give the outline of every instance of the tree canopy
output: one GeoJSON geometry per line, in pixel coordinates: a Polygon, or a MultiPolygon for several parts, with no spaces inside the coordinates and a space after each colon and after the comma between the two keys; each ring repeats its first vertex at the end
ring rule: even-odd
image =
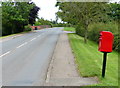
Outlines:
{"type": "MultiPolygon", "coordinates": [[[[59,12],[58,10],[57,15],[60,16],[58,17],[62,19],[62,21],[70,23],[74,25],[80,25],[84,28],[85,32],[84,39],[85,44],[87,42],[88,28],[89,24],[96,22],[104,22],[104,23],[110,20],[110,17],[111,19],[113,15],[115,20],[117,16],[118,18],[117,14],[118,16],[118,12],[117,9],[119,8],[114,5],[115,4],[109,4],[105,2],[59,2],[55,5],[59,7],[59,12]],[[116,8],[115,7],[111,13],[111,10],[110,5],[113,7],[115,6],[116,8]]],[[[78,32],[80,31],[75,31],[78,32]]]]}
{"type": "Polygon", "coordinates": [[[14,33],[16,33],[24,31],[24,26],[29,24],[33,24],[34,22],[37,17],[37,13],[39,9],[39,7],[36,11],[36,12],[33,13],[33,16],[30,15],[31,11],[35,11],[33,10],[37,7],[34,3],[26,2],[2,2],[2,35],[6,35],[14,33]],[[32,20],[33,22],[31,22],[30,18],[32,18],[32,20]]]}

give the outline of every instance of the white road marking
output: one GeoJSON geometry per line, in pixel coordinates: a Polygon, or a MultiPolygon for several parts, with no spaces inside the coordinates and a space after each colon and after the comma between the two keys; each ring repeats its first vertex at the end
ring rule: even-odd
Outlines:
{"type": "Polygon", "coordinates": [[[32,41],[36,39],[37,38],[34,38],[29,41],[32,41]]]}
{"type": "Polygon", "coordinates": [[[24,43],[17,47],[18,48],[19,48],[27,44],[27,42],[24,43]]]}
{"type": "MultiPolygon", "coordinates": [[[[5,53],[1,55],[0,54],[0,58],[10,53],[12,51],[9,51],[5,53]]],[[[26,42],[22,44],[15,48],[19,48],[27,44],[29,42],[26,42]]],[[[42,35],[38,35],[37,37],[39,37],[45,34],[46,33],[42,33],[42,35]]],[[[32,41],[36,39],[37,38],[34,38],[29,41],[32,41]]],[[[2,42],[1,40],[0,42],[2,42]]]]}
{"type": "MultiPolygon", "coordinates": [[[[0,54],[0,58],[10,53],[12,51],[9,51],[5,53],[1,55],[0,54]]],[[[19,48],[27,44],[29,42],[26,42],[22,44],[15,48],[19,48]]],[[[41,33],[43,34],[36,36],[39,37],[45,34],[46,33],[41,33]]],[[[29,41],[32,41],[36,39],[37,38],[34,38],[29,41]]],[[[1,42],[1,41],[0,40],[0,42],[1,42]]]]}
{"type": "Polygon", "coordinates": [[[42,36],[40,35],[36,36],[38,37],[42,36]]]}
{"type": "Polygon", "coordinates": [[[1,55],[0,54],[0,58],[10,53],[12,51],[9,51],[5,53],[1,55]]]}

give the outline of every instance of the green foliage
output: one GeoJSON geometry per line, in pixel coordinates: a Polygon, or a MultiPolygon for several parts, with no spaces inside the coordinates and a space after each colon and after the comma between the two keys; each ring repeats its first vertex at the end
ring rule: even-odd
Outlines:
{"type": "Polygon", "coordinates": [[[46,20],[43,18],[40,19],[39,18],[36,24],[44,25],[48,25],[52,26],[52,22],[48,20],[46,20]]]}
{"type": "Polygon", "coordinates": [[[97,86],[118,86],[118,55],[120,55],[120,53],[118,53],[114,51],[113,52],[108,54],[107,61],[106,75],[104,79],[101,77],[102,63],[102,59],[103,61],[102,56],[103,54],[102,53],[98,51],[98,44],[95,43],[95,42],[88,40],[88,43],[86,44],[84,44],[84,38],[79,36],[75,34],[68,34],[69,38],[72,49],[75,56],[75,61],[76,61],[79,73],[84,77],[92,77],[96,76],[98,77],[100,82],[99,83],[99,84],[94,85],[97,86]]]}
{"type": "Polygon", "coordinates": [[[71,27],[64,27],[64,31],[68,31],[75,32],[75,28],[71,27]]]}
{"type": "Polygon", "coordinates": [[[26,25],[24,31],[31,31],[32,30],[31,25],[27,25],[27,27],[26,25]]]}
{"type": "Polygon", "coordinates": [[[34,6],[36,5],[34,4],[29,4],[29,2],[2,2],[2,35],[4,35],[2,36],[16,33],[23,32],[24,30],[24,26],[28,24],[29,22],[29,15],[30,11],[33,7],[34,6]]]}
{"type": "Polygon", "coordinates": [[[114,34],[114,40],[113,49],[118,51],[119,53],[120,51],[120,36],[117,32],[117,34],[114,34]]]}
{"type": "Polygon", "coordinates": [[[36,21],[34,25],[36,26],[40,26],[42,24],[40,22],[36,21]]]}
{"type": "Polygon", "coordinates": [[[46,20],[43,18],[39,18],[41,19],[37,19],[39,20],[35,22],[35,26],[45,25],[49,25],[53,27],[70,27],[71,25],[72,24],[66,23],[57,23],[56,21],[50,20],[52,21],[46,20]]]}
{"type": "Polygon", "coordinates": [[[97,2],[96,3],[92,2],[64,2],[62,3],[60,2],[56,4],[57,7],[58,5],[60,10],[55,14],[59,15],[57,16],[63,20],[61,21],[64,21],[73,25],[75,25],[76,30],[76,34],[80,35],[80,36],[84,37],[84,42],[86,43],[87,38],[88,38],[96,42],[98,42],[99,36],[99,31],[100,31],[104,30],[113,32],[115,35],[115,39],[113,49],[120,51],[119,46],[120,48],[119,44],[120,45],[118,41],[120,37],[119,38],[117,31],[118,33],[118,24],[117,26],[118,21],[120,18],[120,4],[114,3],[97,2]],[[116,22],[111,22],[114,20],[116,22]],[[92,27],[93,26],[95,27],[92,27]]]}
{"type": "Polygon", "coordinates": [[[72,24],[64,23],[57,23],[52,25],[55,27],[70,27],[71,25],[72,24]]]}
{"type": "Polygon", "coordinates": [[[83,26],[79,24],[76,26],[75,25],[76,29],[75,27],[76,33],[76,34],[81,35],[79,36],[85,37],[85,30],[83,26]]]}
{"type": "Polygon", "coordinates": [[[108,16],[110,16],[113,20],[118,21],[116,20],[120,19],[120,4],[114,3],[110,3],[109,5],[110,9],[109,7],[110,11],[108,12],[108,16]]]}
{"type": "Polygon", "coordinates": [[[108,22],[110,23],[98,23],[90,24],[88,28],[89,32],[88,33],[88,37],[89,39],[94,41],[98,43],[99,39],[99,35],[100,37],[99,32],[102,31],[109,31],[113,33],[114,35],[114,40],[113,49],[114,49],[118,51],[120,51],[120,48],[117,48],[120,46],[120,42],[117,41],[120,41],[120,37],[118,33],[118,25],[113,22],[108,22]]]}
{"type": "Polygon", "coordinates": [[[84,40],[85,44],[87,41],[88,31],[88,27],[90,23],[96,22],[100,21],[98,22],[106,22],[108,20],[107,11],[107,3],[101,2],[95,2],[97,3],[91,2],[64,2],[62,3],[57,3],[56,6],[59,6],[59,10],[60,9],[57,13],[57,14],[62,20],[63,21],[70,23],[73,25],[77,25],[82,24],[82,28],[78,28],[78,25],[77,28],[76,32],[77,34],[81,34],[81,33],[79,33],[82,29],[82,33],[84,32],[84,40]]]}
{"type": "Polygon", "coordinates": [[[97,2],[96,3],[92,2],[64,2],[62,3],[60,2],[56,4],[57,7],[58,5],[60,10],[56,13],[62,20],[75,26],[76,30],[76,34],[80,35],[80,36],[84,37],[84,42],[86,43],[87,38],[94,41],[98,43],[99,37],[99,32],[102,31],[109,31],[113,33],[115,35],[113,49],[120,51],[120,35],[118,33],[118,21],[120,18],[120,4],[114,3],[97,2]]]}

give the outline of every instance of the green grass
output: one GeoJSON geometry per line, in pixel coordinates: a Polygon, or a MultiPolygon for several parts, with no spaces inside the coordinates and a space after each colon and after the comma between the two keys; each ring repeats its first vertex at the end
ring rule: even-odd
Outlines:
{"type": "MultiPolygon", "coordinates": [[[[78,70],[81,75],[81,76],[86,77],[92,77],[97,76],[99,79],[100,83],[94,86],[118,86],[118,53],[114,51],[112,53],[108,53],[107,62],[106,74],[105,78],[103,78],[101,77],[102,63],[103,57],[103,53],[98,51],[98,44],[95,43],[95,42],[88,40],[88,42],[86,45],[84,42],[83,37],[81,37],[73,33],[74,34],[68,34],[69,38],[73,53],[74,53],[76,62],[77,64],[78,70]]],[[[67,30],[66,28],[65,30],[67,30]]]]}
{"type": "Polygon", "coordinates": [[[71,27],[64,27],[64,31],[70,31],[75,32],[75,28],[71,27]]]}

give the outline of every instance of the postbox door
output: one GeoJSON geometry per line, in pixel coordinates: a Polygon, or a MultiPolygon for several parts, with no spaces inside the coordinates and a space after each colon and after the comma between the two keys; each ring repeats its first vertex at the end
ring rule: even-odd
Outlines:
{"type": "Polygon", "coordinates": [[[112,52],[113,38],[113,34],[110,32],[106,31],[102,31],[100,34],[99,43],[99,51],[104,52],[112,52]]]}

